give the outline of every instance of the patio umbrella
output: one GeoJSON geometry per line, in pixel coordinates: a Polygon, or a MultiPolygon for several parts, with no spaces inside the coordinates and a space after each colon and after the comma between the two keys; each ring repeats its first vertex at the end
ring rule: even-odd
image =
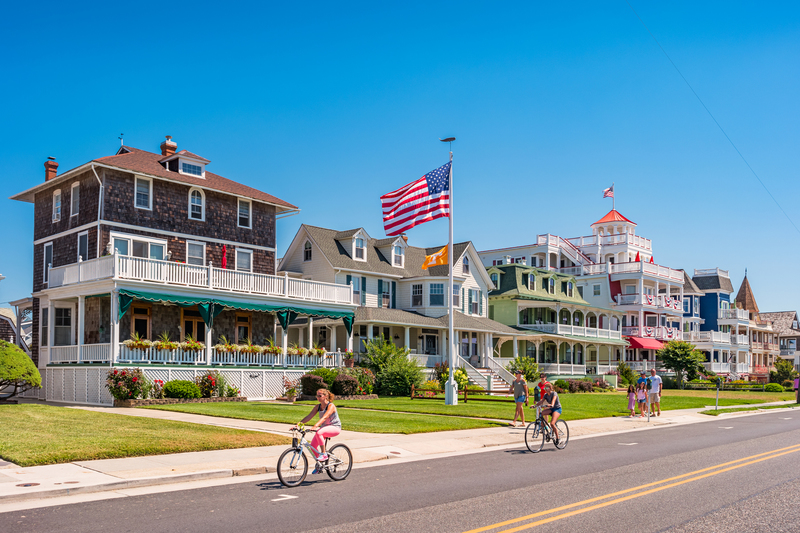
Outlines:
{"type": "Polygon", "coordinates": [[[226,245],[223,245],[222,252],[221,268],[226,270],[227,266],[227,252],[226,245]]]}

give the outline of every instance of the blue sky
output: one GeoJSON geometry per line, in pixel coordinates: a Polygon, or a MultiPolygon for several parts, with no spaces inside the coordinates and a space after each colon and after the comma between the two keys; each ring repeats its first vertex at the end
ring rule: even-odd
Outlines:
{"type": "MultiPolygon", "coordinates": [[[[154,152],[165,135],[172,135],[179,146],[212,160],[208,170],[261,189],[302,207],[302,213],[277,223],[279,252],[284,252],[300,223],[345,229],[362,226],[374,237],[383,237],[378,197],[445,163],[448,149],[436,139],[453,134],[456,240],[473,240],[479,250],[528,243],[540,232],[579,237],[612,206],[600,193],[615,181],[618,210],[638,224],[638,233],[653,240],[655,261],[674,268],[727,268],[737,289],[746,267],[761,310],[788,310],[800,308],[800,286],[796,282],[800,237],[735,152],[624,1],[572,3],[349,3],[183,3],[13,4],[0,20],[0,48],[3,52],[2,115],[0,146],[0,219],[4,249],[17,251],[0,257],[0,304],[31,293],[33,206],[5,199],[42,181],[46,156],[56,156],[62,171],[116,151],[122,131],[127,144],[154,152]]],[[[630,2],[789,215],[800,226],[798,166],[800,10],[794,3],[673,2],[658,4],[630,2]]],[[[447,240],[447,220],[438,220],[409,231],[410,244],[432,247],[447,240]]]]}

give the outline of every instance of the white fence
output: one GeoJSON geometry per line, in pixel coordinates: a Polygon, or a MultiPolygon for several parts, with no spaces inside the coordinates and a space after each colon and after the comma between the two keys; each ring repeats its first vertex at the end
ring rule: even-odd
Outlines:
{"type": "Polygon", "coordinates": [[[540,371],[545,373],[552,374],[586,375],[586,365],[571,364],[563,363],[554,364],[540,363],[539,366],[540,371]]]}
{"type": "Polygon", "coordinates": [[[136,280],[166,284],[215,289],[252,294],[279,296],[317,302],[338,303],[353,303],[352,287],[348,285],[315,281],[217,268],[210,265],[204,266],[129,256],[113,255],[63,266],[51,268],[49,274],[49,287],[54,288],[83,282],[109,278],[136,280]]]}
{"type": "Polygon", "coordinates": [[[574,326],[566,324],[557,324],[552,323],[548,324],[518,324],[519,327],[547,333],[579,336],[600,338],[617,339],[621,339],[621,332],[619,331],[579,326],[574,326]]]}
{"type": "Polygon", "coordinates": [[[749,312],[744,309],[720,309],[718,313],[718,318],[722,320],[730,320],[749,321],[749,312]]]}

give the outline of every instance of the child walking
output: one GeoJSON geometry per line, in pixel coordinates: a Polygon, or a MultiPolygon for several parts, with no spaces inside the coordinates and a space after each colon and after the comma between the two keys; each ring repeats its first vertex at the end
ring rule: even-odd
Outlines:
{"type": "Polygon", "coordinates": [[[645,417],[644,413],[646,408],[647,393],[645,387],[645,383],[643,382],[639,384],[639,387],[636,392],[639,409],[640,413],[640,417],[645,417]]]}
{"type": "Polygon", "coordinates": [[[628,408],[630,412],[630,418],[635,417],[636,403],[637,396],[635,388],[633,384],[630,384],[628,388],[627,394],[628,400],[628,408]]]}

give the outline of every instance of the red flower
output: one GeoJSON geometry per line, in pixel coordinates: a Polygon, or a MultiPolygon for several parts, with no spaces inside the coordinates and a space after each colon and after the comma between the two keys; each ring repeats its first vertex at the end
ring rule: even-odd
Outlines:
{"type": "Polygon", "coordinates": [[[123,382],[119,381],[121,382],[118,382],[118,386],[121,387],[123,386],[123,382]]]}
{"type": "Polygon", "coordinates": [[[114,370],[113,374],[116,375],[118,374],[118,371],[116,370],[114,370]]]}
{"type": "Polygon", "coordinates": [[[135,381],[136,383],[138,379],[137,377],[133,377],[132,381],[135,383],[135,381]]]}

